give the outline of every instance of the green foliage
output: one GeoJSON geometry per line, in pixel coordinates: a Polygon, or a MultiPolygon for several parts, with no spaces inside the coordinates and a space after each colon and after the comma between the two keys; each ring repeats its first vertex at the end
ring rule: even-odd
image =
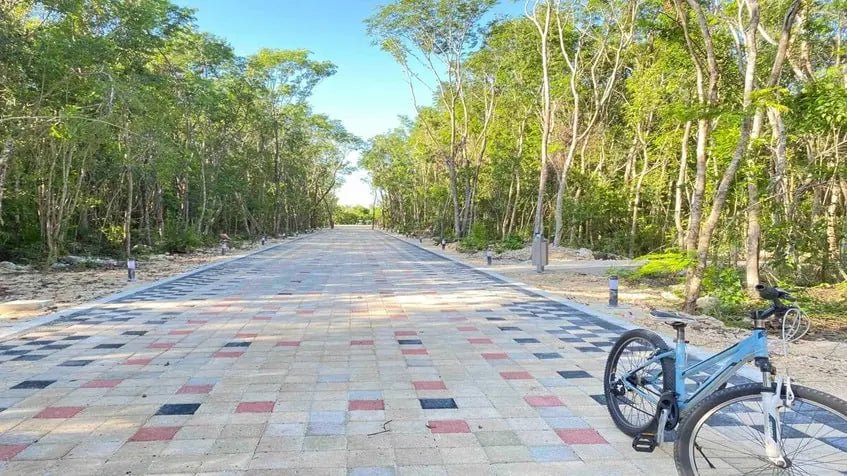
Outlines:
{"type": "Polygon", "coordinates": [[[748,302],[748,297],[743,287],[742,274],[738,268],[728,267],[711,266],[707,268],[704,278],[702,287],[705,294],[716,297],[720,303],[720,308],[726,313],[733,314],[740,309],[743,309],[748,302]]]}
{"type": "Polygon", "coordinates": [[[526,241],[519,235],[515,234],[509,234],[503,239],[499,241],[494,244],[494,250],[499,253],[509,250],[517,250],[522,249],[526,245],[526,241]]]}
{"type": "Polygon", "coordinates": [[[203,238],[198,234],[194,228],[183,223],[177,222],[167,222],[165,229],[164,238],[160,245],[161,251],[172,253],[187,253],[195,250],[205,245],[203,238]]]}
{"type": "Polygon", "coordinates": [[[675,281],[679,280],[681,276],[694,262],[694,258],[685,253],[677,252],[666,252],[662,253],[653,253],[634,258],[638,261],[643,260],[647,262],[641,266],[629,276],[635,279],[641,279],[645,278],[675,281]]]}
{"type": "Polygon", "coordinates": [[[333,211],[333,217],[335,224],[347,225],[364,224],[370,224],[372,219],[372,213],[369,208],[362,206],[336,206],[333,211]]]}
{"type": "Polygon", "coordinates": [[[318,83],[336,72],[334,63],[314,59],[306,49],[262,49],[250,57],[238,57],[225,41],[198,30],[191,11],[164,0],[86,0],[64,1],[27,0],[0,11],[0,152],[10,158],[0,157],[0,253],[11,259],[26,259],[38,247],[43,261],[50,263],[67,251],[121,255],[138,244],[180,251],[198,246],[200,236],[279,233],[318,227],[329,222],[334,190],[351,168],[345,158],[362,142],[345,130],[341,123],[311,110],[307,100],[318,83]],[[26,235],[26,239],[1,238],[13,231],[26,235]]]}
{"type": "Polygon", "coordinates": [[[468,235],[459,241],[458,250],[464,252],[474,252],[486,249],[491,242],[491,234],[484,224],[478,222],[473,225],[468,235]]]}

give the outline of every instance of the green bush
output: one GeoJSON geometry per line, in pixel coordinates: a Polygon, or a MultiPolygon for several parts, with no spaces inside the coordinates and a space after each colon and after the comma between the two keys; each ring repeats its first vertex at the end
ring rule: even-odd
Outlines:
{"type": "Polygon", "coordinates": [[[495,243],[494,248],[496,252],[501,253],[507,250],[515,250],[522,249],[525,245],[525,241],[520,235],[514,234],[507,235],[502,241],[495,243]]]}
{"type": "Polygon", "coordinates": [[[652,253],[636,258],[636,260],[646,260],[646,263],[628,275],[630,277],[636,279],[648,278],[653,279],[675,280],[694,263],[694,258],[686,253],[678,252],[667,252],[663,253],[652,253]]]}
{"type": "Polygon", "coordinates": [[[468,235],[458,242],[458,250],[462,252],[474,252],[486,249],[490,242],[488,231],[482,223],[477,222],[472,226],[468,235]]]}
{"type": "Polygon", "coordinates": [[[203,246],[204,242],[201,236],[192,227],[179,222],[170,222],[166,224],[164,238],[160,246],[163,251],[173,253],[187,253],[203,246]]]}

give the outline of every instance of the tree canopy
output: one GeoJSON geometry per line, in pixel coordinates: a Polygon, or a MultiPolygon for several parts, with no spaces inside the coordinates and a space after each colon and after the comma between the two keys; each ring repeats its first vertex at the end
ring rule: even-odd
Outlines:
{"type": "Polygon", "coordinates": [[[524,0],[524,17],[487,20],[492,2],[484,0],[397,0],[385,6],[366,22],[376,45],[394,55],[411,83],[427,83],[426,67],[436,76],[431,105],[418,107],[417,115],[400,128],[371,139],[361,161],[381,193],[385,225],[408,233],[428,231],[483,247],[495,241],[541,233],[558,243],[626,256],[671,256],[687,270],[686,308],[691,309],[703,290],[752,288],[761,279],[807,285],[844,281],[847,255],[847,171],[844,159],[847,155],[847,4],[842,0],[711,0],[629,1],[524,0]]]}
{"type": "Polygon", "coordinates": [[[131,255],[136,245],[182,248],[186,242],[196,242],[220,232],[245,235],[276,234],[318,227],[330,222],[335,201],[332,192],[350,168],[345,155],[361,143],[337,121],[311,111],[308,100],[316,84],[336,72],[334,63],[314,59],[307,50],[263,49],[249,57],[239,57],[225,41],[196,28],[192,11],[163,0],[0,1],[0,259],[25,258],[52,261],[64,253],[88,251],[131,255]]]}

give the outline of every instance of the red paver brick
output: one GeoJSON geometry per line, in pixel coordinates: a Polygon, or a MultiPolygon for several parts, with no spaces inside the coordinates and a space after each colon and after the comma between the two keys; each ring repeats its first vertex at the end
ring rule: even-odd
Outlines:
{"type": "Polygon", "coordinates": [[[124,364],[129,365],[145,365],[149,364],[152,360],[152,358],[135,358],[133,359],[129,359],[124,362],[124,364]]]}
{"type": "Polygon", "coordinates": [[[373,345],[375,341],[371,340],[351,340],[351,345],[373,345]]]}
{"type": "Polygon", "coordinates": [[[427,425],[432,433],[470,433],[470,429],[466,421],[462,420],[430,420],[427,425]]]}
{"type": "Polygon", "coordinates": [[[395,331],[394,334],[396,336],[413,336],[417,335],[417,332],[415,331],[395,331]]]}
{"type": "Polygon", "coordinates": [[[403,355],[428,355],[428,351],[425,349],[403,349],[402,352],[403,355]]]}
{"type": "Polygon", "coordinates": [[[473,326],[460,326],[456,328],[460,331],[466,332],[469,331],[475,331],[479,330],[475,327],[473,326]]]}
{"type": "Polygon", "coordinates": [[[280,341],[274,346],[279,347],[296,347],[300,346],[300,341],[280,341]]]}
{"type": "Polygon", "coordinates": [[[543,407],[564,406],[563,402],[556,396],[528,396],[524,398],[528,404],[533,407],[543,407]]]}
{"type": "Polygon", "coordinates": [[[175,435],[180,429],[182,427],[143,427],[138,430],[130,439],[129,441],[139,442],[152,441],[165,441],[172,440],[175,435]]]}
{"type": "Polygon", "coordinates": [[[514,380],[529,379],[533,379],[529,372],[523,371],[510,371],[508,372],[500,372],[501,377],[507,380],[514,380]]]}
{"type": "Polygon", "coordinates": [[[148,348],[153,349],[170,349],[174,347],[174,343],[152,343],[148,345],[148,348]]]}
{"type": "Polygon", "coordinates": [[[416,390],[446,390],[446,387],[443,381],[412,381],[413,385],[416,390]]]}
{"type": "Polygon", "coordinates": [[[258,317],[254,317],[253,320],[260,321],[268,321],[272,320],[272,317],[264,316],[256,316],[258,317]]]}
{"type": "Polygon", "coordinates": [[[237,338],[253,338],[257,337],[258,334],[256,333],[238,333],[234,336],[237,338]]]}
{"type": "Polygon", "coordinates": [[[214,357],[221,358],[236,358],[241,356],[245,352],[233,351],[219,351],[214,354],[214,357]]]}
{"type": "Polygon", "coordinates": [[[469,337],[468,342],[472,344],[493,344],[493,341],[489,338],[470,338],[469,337]]]}
{"type": "Polygon", "coordinates": [[[118,385],[122,382],[122,379],[102,379],[98,380],[92,380],[82,385],[81,388],[112,388],[118,385]]]}
{"type": "Polygon", "coordinates": [[[0,461],[8,461],[10,460],[19,453],[28,447],[30,445],[22,444],[13,444],[11,445],[0,445],[0,461]]]}
{"type": "Polygon", "coordinates": [[[169,332],[169,335],[187,335],[192,333],[194,331],[190,330],[173,330],[169,332]]]}
{"type": "Polygon", "coordinates": [[[72,418],[84,409],[84,407],[78,406],[67,406],[65,407],[48,407],[43,410],[34,416],[34,418],[44,419],[55,418],[72,418]]]}
{"type": "Polygon", "coordinates": [[[267,413],[272,412],[274,408],[275,402],[271,401],[260,401],[256,402],[245,402],[239,403],[235,411],[237,413],[267,413]]]}
{"type": "Polygon", "coordinates": [[[208,385],[185,385],[178,390],[176,394],[206,394],[210,393],[214,386],[210,384],[208,385]]]}
{"type": "Polygon", "coordinates": [[[348,406],[348,410],[352,411],[361,410],[384,410],[384,400],[350,400],[348,406]]]}
{"type": "Polygon", "coordinates": [[[585,429],[558,429],[556,432],[563,442],[567,444],[606,444],[608,443],[596,430],[587,428],[585,429]]]}
{"type": "Polygon", "coordinates": [[[481,353],[482,357],[486,360],[503,360],[508,358],[508,354],[500,352],[498,353],[481,353]]]}

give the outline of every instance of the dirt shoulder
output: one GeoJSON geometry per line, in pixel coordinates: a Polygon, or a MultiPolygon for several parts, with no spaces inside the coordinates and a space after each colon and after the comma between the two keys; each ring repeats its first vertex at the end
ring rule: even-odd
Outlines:
{"type": "MultiPolygon", "coordinates": [[[[669,338],[674,333],[670,327],[651,318],[649,314],[651,309],[675,309],[679,303],[670,299],[665,289],[641,285],[636,287],[622,285],[619,293],[620,307],[614,308],[608,307],[608,271],[636,266],[635,262],[622,260],[602,260],[555,258],[556,254],[551,253],[550,264],[542,274],[537,273],[530,262],[512,258],[494,260],[490,270],[512,279],[580,303],[598,311],[655,331],[669,338]]],[[[788,357],[784,357],[780,339],[775,338],[770,341],[774,363],[780,371],[787,369],[792,377],[802,384],[822,390],[843,398],[847,398],[847,392],[842,383],[847,377],[847,344],[842,340],[817,339],[813,340],[801,340],[790,345],[788,357]]],[[[689,327],[687,336],[690,343],[706,350],[715,352],[723,349],[750,334],[746,329],[728,328],[710,319],[707,324],[698,324],[689,327]]],[[[480,253],[472,255],[457,252],[452,245],[441,251],[440,247],[424,240],[423,246],[449,255],[473,266],[486,267],[484,255],[480,253]]]]}
{"type": "MultiPolygon", "coordinates": [[[[41,309],[15,312],[3,311],[0,316],[0,327],[8,327],[22,321],[59,311],[109,295],[138,288],[153,282],[184,273],[200,266],[231,258],[245,255],[261,247],[260,243],[246,243],[237,249],[233,249],[225,256],[221,255],[220,248],[208,248],[185,254],[173,254],[153,255],[138,262],[137,277],[136,282],[128,282],[126,269],[119,268],[78,269],[53,271],[28,270],[24,271],[12,271],[0,270],[0,303],[21,300],[50,300],[52,304],[41,309]]],[[[280,242],[283,240],[268,240],[268,245],[280,242]]]]}

